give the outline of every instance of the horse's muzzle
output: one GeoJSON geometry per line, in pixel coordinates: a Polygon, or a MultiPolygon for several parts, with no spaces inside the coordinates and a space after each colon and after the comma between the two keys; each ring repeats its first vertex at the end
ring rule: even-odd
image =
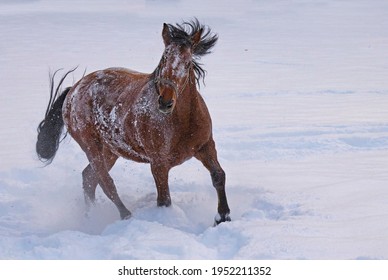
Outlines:
{"type": "Polygon", "coordinates": [[[165,113],[163,114],[168,114],[172,113],[173,110],[175,106],[175,100],[173,99],[166,101],[163,100],[162,96],[160,96],[158,100],[159,108],[158,108],[160,112],[165,113]]]}

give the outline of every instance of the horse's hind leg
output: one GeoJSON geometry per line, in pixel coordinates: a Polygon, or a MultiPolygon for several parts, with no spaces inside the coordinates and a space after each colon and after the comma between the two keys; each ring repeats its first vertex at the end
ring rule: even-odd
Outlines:
{"type": "MultiPolygon", "coordinates": [[[[119,211],[121,219],[127,219],[131,217],[131,213],[125,206],[118,195],[116,187],[112,178],[109,174],[109,170],[110,170],[117,159],[117,156],[113,155],[112,153],[105,150],[104,149],[99,149],[95,147],[89,146],[86,153],[90,163],[91,169],[86,168],[85,171],[86,175],[90,175],[93,171],[96,176],[93,177],[98,179],[96,180],[106,195],[116,206],[119,211]],[[105,151],[101,154],[101,150],[105,151]],[[109,154],[109,156],[105,155],[109,154]]],[[[88,197],[93,199],[96,185],[94,179],[89,179],[85,176],[86,183],[90,183],[85,187],[88,192],[87,195],[92,195],[88,197]]]]}
{"type": "Polygon", "coordinates": [[[95,202],[95,191],[98,184],[98,179],[90,164],[88,164],[88,166],[84,169],[82,173],[83,181],[83,190],[84,188],[85,201],[88,207],[95,202]]]}
{"type": "MultiPolygon", "coordinates": [[[[95,202],[95,194],[96,188],[98,184],[98,177],[94,171],[90,163],[85,169],[84,169],[82,173],[83,181],[83,186],[85,198],[86,203],[88,207],[95,202]]],[[[107,151],[106,150],[104,154],[105,158],[105,164],[107,168],[108,172],[112,168],[117,159],[117,156],[107,151]]]]}
{"type": "Polygon", "coordinates": [[[230,210],[228,205],[227,200],[225,189],[225,184],[226,178],[225,173],[219,163],[217,158],[217,154],[214,141],[212,139],[207,143],[196,153],[195,157],[202,162],[205,167],[209,170],[212,180],[213,185],[217,192],[218,200],[218,214],[215,219],[215,225],[216,225],[222,222],[231,221],[229,214],[230,214],[230,210]]]}

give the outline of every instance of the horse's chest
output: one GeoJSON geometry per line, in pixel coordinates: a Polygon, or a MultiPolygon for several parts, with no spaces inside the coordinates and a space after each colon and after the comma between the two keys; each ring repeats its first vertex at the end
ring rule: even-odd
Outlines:
{"type": "Polygon", "coordinates": [[[149,107],[149,110],[138,112],[135,113],[133,124],[133,131],[129,132],[144,149],[152,156],[152,154],[168,154],[174,141],[174,137],[176,133],[176,129],[170,117],[166,116],[161,113],[156,111],[149,107]]]}
{"type": "Polygon", "coordinates": [[[180,163],[193,156],[196,144],[202,141],[196,137],[197,133],[193,130],[189,123],[183,122],[175,115],[165,115],[159,112],[150,109],[139,114],[135,117],[134,126],[134,130],[137,141],[143,148],[149,158],[153,161],[161,160],[168,161],[174,164],[180,163]]]}

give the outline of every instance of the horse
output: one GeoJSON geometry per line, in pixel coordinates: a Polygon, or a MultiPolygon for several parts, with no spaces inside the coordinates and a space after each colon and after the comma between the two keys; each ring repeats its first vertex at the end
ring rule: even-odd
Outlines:
{"type": "Polygon", "coordinates": [[[54,74],[51,78],[50,100],[43,121],[39,124],[36,151],[40,161],[51,163],[58,149],[64,127],[85,153],[89,162],[82,174],[84,195],[88,205],[95,203],[95,192],[98,184],[107,196],[115,204],[122,220],[129,219],[132,215],[119,197],[115,184],[109,172],[119,157],[137,162],[150,164],[157,191],[157,207],[170,206],[171,202],[168,179],[170,170],[193,157],[200,161],[209,172],[218,198],[218,212],[214,220],[215,225],[231,220],[225,189],[226,175],[218,160],[216,147],[212,132],[212,121],[207,107],[197,88],[204,80],[206,72],[198,61],[203,56],[209,54],[219,38],[207,25],[201,25],[197,18],[177,24],[163,24],[162,35],[165,48],[159,63],[151,74],[142,73],[124,68],[110,68],[93,72],[83,77],[72,86],[62,91],[62,85],[67,75],[76,69],[69,70],[63,77],[54,91],[54,74]]]}

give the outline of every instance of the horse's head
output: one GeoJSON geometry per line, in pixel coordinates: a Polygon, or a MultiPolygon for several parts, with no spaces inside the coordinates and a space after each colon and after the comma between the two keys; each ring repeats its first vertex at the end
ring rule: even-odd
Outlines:
{"type": "MultiPolygon", "coordinates": [[[[164,40],[165,48],[159,67],[155,81],[159,97],[158,101],[159,103],[159,110],[163,113],[168,114],[172,112],[175,106],[179,94],[183,92],[188,83],[190,75],[190,71],[192,64],[192,51],[191,46],[198,43],[201,37],[202,29],[198,30],[192,37],[186,36],[182,37],[181,40],[176,40],[176,34],[173,34],[174,30],[171,25],[164,24],[162,35],[164,40]]],[[[179,35],[188,35],[183,33],[179,35]]]]}
{"type": "Polygon", "coordinates": [[[180,25],[174,26],[170,24],[164,24],[162,34],[163,39],[165,46],[164,52],[158,67],[155,72],[154,82],[159,96],[158,102],[159,110],[165,114],[170,114],[174,109],[179,95],[183,92],[190,82],[190,77],[194,72],[201,76],[205,75],[203,71],[193,58],[209,53],[209,49],[213,47],[218,38],[215,34],[209,38],[210,31],[208,30],[203,37],[204,27],[196,20],[192,22],[187,22],[180,25]]]}

